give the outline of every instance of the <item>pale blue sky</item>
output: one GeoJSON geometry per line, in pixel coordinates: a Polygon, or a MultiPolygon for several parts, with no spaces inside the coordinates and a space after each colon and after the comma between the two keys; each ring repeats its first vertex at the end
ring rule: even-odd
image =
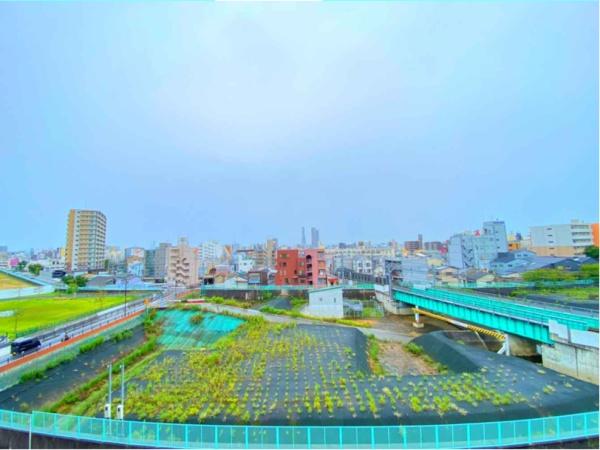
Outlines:
{"type": "Polygon", "coordinates": [[[0,241],[13,249],[64,245],[67,210],[72,207],[100,209],[109,217],[108,242],[120,245],[146,245],[187,235],[194,244],[206,239],[252,243],[274,235],[287,244],[299,242],[301,225],[318,227],[325,242],[364,240],[412,239],[421,231],[426,239],[444,239],[454,232],[479,227],[484,219],[502,218],[510,230],[526,231],[529,225],[564,222],[574,218],[593,220],[598,216],[598,5],[593,2],[569,2],[260,4],[152,3],[102,3],[0,4],[0,190],[3,202],[0,241]]]}

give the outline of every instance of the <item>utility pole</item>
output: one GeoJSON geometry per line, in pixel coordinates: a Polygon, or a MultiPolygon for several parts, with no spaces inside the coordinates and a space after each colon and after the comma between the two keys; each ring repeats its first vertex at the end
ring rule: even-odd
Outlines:
{"type": "Polygon", "coordinates": [[[109,403],[105,404],[104,411],[104,415],[105,419],[111,419],[112,394],[112,363],[108,365],[108,402],[109,403]]]}
{"type": "Polygon", "coordinates": [[[121,372],[121,392],[120,403],[117,407],[117,417],[115,417],[119,420],[123,420],[124,416],[125,391],[125,381],[124,368],[124,364],[120,364],[121,372]]]}

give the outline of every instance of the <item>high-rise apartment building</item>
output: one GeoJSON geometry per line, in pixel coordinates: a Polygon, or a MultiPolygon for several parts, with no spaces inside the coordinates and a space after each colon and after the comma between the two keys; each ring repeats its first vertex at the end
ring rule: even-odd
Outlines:
{"type": "Polygon", "coordinates": [[[65,260],[67,270],[74,271],[89,271],[102,270],[104,267],[106,236],[106,217],[101,211],[71,209],[68,216],[67,233],[65,260]]]}
{"type": "Polygon", "coordinates": [[[484,235],[493,237],[496,249],[498,253],[508,252],[508,242],[506,228],[504,221],[487,221],[483,223],[483,233],[484,235]]]}
{"type": "Polygon", "coordinates": [[[593,245],[594,240],[592,228],[590,224],[577,220],[573,220],[568,224],[538,226],[530,227],[531,250],[535,252],[538,256],[574,256],[584,253],[586,247],[593,245]]]}
{"type": "Polygon", "coordinates": [[[268,268],[274,268],[276,263],[276,253],[278,245],[278,240],[273,238],[266,241],[265,250],[265,266],[268,268]]]}
{"type": "Polygon", "coordinates": [[[180,238],[177,245],[169,248],[167,254],[167,283],[178,286],[193,287],[199,285],[198,270],[198,249],[194,247],[190,247],[186,238],[180,238]]]}
{"type": "Polygon", "coordinates": [[[319,234],[319,230],[317,228],[313,227],[311,229],[311,247],[314,248],[318,248],[320,244],[319,234]]]}
{"type": "Polygon", "coordinates": [[[165,280],[167,272],[167,264],[168,254],[171,244],[167,243],[160,243],[156,249],[154,255],[154,268],[153,272],[155,279],[160,280],[165,280]]]}
{"type": "Polygon", "coordinates": [[[275,279],[275,285],[306,285],[318,287],[327,285],[327,279],[325,253],[323,249],[281,249],[277,251],[277,261],[276,265],[277,273],[275,279]]]}

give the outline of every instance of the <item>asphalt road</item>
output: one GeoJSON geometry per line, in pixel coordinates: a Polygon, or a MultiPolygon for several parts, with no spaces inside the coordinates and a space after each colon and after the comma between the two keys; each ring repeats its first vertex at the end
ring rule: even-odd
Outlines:
{"type": "MultiPolygon", "coordinates": [[[[66,339],[64,337],[72,338],[110,323],[126,316],[144,309],[146,306],[143,299],[137,299],[132,301],[94,314],[85,318],[70,322],[27,336],[27,338],[35,338],[39,339],[42,345],[34,351],[28,352],[18,355],[10,355],[10,343],[5,344],[0,350],[0,366],[41,350],[52,346],[66,339]]],[[[170,294],[154,294],[152,304],[165,300],[170,294]]]]}

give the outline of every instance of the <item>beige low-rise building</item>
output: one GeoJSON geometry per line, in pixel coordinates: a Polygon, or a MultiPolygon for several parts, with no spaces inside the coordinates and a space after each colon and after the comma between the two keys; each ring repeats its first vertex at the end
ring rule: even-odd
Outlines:
{"type": "Polygon", "coordinates": [[[180,238],[177,245],[167,249],[166,274],[166,280],[168,284],[179,286],[192,287],[198,286],[199,282],[198,271],[198,249],[194,247],[190,247],[186,238],[180,238]]]}

